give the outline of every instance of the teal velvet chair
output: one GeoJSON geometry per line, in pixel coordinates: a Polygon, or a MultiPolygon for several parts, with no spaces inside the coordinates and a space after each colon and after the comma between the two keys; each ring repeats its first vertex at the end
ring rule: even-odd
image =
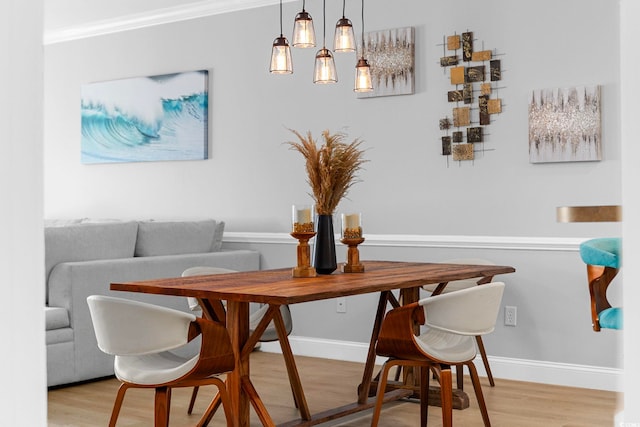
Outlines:
{"type": "Polygon", "coordinates": [[[587,267],[591,305],[592,324],[594,331],[599,331],[603,328],[610,329],[623,329],[623,315],[621,307],[612,307],[607,298],[607,289],[619,271],[621,264],[621,238],[597,238],[583,242],[580,246],[580,254],[587,267]]]}

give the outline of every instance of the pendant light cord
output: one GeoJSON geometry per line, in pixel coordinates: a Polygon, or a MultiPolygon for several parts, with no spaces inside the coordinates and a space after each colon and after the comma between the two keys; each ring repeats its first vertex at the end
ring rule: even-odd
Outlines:
{"type": "Polygon", "coordinates": [[[362,26],[362,31],[361,44],[362,46],[361,57],[364,58],[365,41],[364,40],[364,26],[365,28],[364,21],[364,0],[362,0],[361,12],[362,26]]]}
{"type": "Polygon", "coordinates": [[[347,0],[343,0],[343,15],[342,15],[344,19],[345,15],[346,1],[347,0]]]}
{"type": "Polygon", "coordinates": [[[323,0],[323,47],[327,48],[326,47],[326,0],[323,0]]]}
{"type": "Polygon", "coordinates": [[[283,27],[282,10],[282,0],[280,0],[280,31],[281,29],[280,37],[283,37],[283,27]]]}

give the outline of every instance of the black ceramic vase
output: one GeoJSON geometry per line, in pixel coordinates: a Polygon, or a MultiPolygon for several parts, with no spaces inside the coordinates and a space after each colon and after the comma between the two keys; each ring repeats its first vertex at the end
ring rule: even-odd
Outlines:
{"type": "Polygon", "coordinates": [[[318,274],[330,274],[337,269],[336,252],[333,225],[333,215],[318,215],[317,220],[317,233],[315,239],[315,252],[314,265],[315,269],[318,274]]]}

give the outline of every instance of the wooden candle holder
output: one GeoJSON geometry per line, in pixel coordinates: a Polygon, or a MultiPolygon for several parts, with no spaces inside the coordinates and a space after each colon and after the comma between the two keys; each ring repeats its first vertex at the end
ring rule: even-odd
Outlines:
{"type": "Polygon", "coordinates": [[[342,267],[342,271],[345,273],[361,273],[365,271],[364,265],[360,263],[359,256],[359,251],[357,246],[366,240],[362,237],[358,238],[344,238],[340,241],[347,246],[348,244],[347,261],[342,267]]]}
{"type": "Polygon", "coordinates": [[[314,232],[292,232],[291,236],[295,238],[299,241],[297,248],[297,267],[292,268],[292,277],[316,277],[316,272],[315,268],[311,266],[310,259],[311,259],[310,252],[308,241],[317,234],[314,232]]]}

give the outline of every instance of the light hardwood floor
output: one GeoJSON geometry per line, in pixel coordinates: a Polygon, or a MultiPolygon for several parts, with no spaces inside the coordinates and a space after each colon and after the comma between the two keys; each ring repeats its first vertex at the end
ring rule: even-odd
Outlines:
{"type": "MultiPolygon", "coordinates": [[[[619,393],[539,384],[496,379],[496,387],[490,387],[486,378],[480,378],[493,427],[596,427],[613,426],[613,417],[618,410],[619,393]]],[[[50,390],[48,394],[48,418],[50,427],[78,427],[107,426],[119,381],[114,378],[50,390]]],[[[355,401],[357,384],[361,381],[362,364],[305,357],[297,357],[296,359],[311,412],[313,413],[355,401]]],[[[281,355],[256,351],[251,356],[253,382],[275,421],[279,423],[298,417],[292,398],[283,361],[281,355]]],[[[153,390],[128,390],[118,421],[118,426],[131,427],[152,426],[153,415],[153,390]]],[[[192,416],[186,414],[191,389],[177,389],[173,391],[170,423],[172,427],[194,426],[216,391],[211,386],[209,390],[201,389],[192,416]]],[[[384,405],[379,426],[412,427],[419,425],[419,405],[413,402],[403,401],[384,405]]],[[[462,410],[454,410],[454,426],[483,426],[471,382],[465,381],[465,389],[470,395],[470,408],[462,410]]],[[[366,411],[331,425],[362,427],[370,425],[371,411],[366,411]]],[[[440,407],[430,407],[428,425],[435,427],[442,426],[440,407]]],[[[212,427],[225,426],[224,416],[221,409],[210,423],[212,427]]],[[[252,411],[252,426],[262,425],[252,411]]]]}

